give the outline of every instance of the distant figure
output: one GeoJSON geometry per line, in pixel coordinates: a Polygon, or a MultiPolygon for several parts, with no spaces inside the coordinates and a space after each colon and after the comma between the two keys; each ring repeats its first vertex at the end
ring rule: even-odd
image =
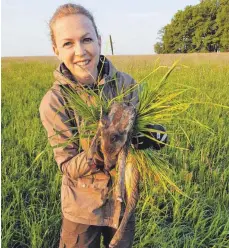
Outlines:
{"type": "MultiPolygon", "coordinates": [[[[116,178],[116,171],[112,166],[107,174],[104,171],[104,160],[98,144],[97,150],[92,158],[93,162],[89,164],[87,160],[87,156],[90,142],[86,139],[81,139],[79,143],[71,141],[76,132],[81,132],[80,128],[83,122],[74,112],[74,110],[67,108],[67,100],[63,92],[63,88],[66,87],[72,91],[80,93],[83,99],[89,104],[93,104],[93,96],[87,94],[86,89],[90,88],[97,92],[99,86],[102,90],[103,96],[107,99],[112,99],[117,96],[117,92],[124,91],[136,82],[128,75],[117,70],[108,59],[101,54],[101,38],[99,34],[93,17],[90,12],[80,5],[70,4],[66,4],[59,7],[54,14],[49,23],[53,50],[60,61],[60,65],[54,72],[55,81],[53,85],[43,98],[40,107],[40,114],[42,122],[47,132],[48,138],[54,152],[54,156],[57,163],[62,174],[61,201],[62,211],[62,226],[59,247],[62,248],[78,247],[83,248],[100,248],[100,243],[101,235],[103,235],[103,242],[105,247],[109,247],[109,244],[117,229],[125,211],[125,205],[121,202],[117,200],[116,193],[110,191],[113,182],[112,178],[116,178]]],[[[135,229],[135,218],[134,213],[129,219],[123,234],[122,238],[115,247],[118,248],[128,248],[132,247],[135,229]]],[[[160,149],[162,145],[149,139],[142,137],[136,137],[132,141],[136,149],[143,149],[151,147],[155,149],[160,149]]],[[[137,92],[131,92],[124,100],[127,105],[137,106],[138,98],[137,92]]],[[[155,129],[166,131],[161,125],[150,125],[155,129]]],[[[149,133],[154,137],[160,141],[161,140],[160,133],[149,133]]]]}

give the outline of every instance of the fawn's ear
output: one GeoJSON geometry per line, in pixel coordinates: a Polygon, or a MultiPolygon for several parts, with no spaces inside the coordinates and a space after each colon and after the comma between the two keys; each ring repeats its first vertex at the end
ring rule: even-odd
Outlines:
{"type": "Polygon", "coordinates": [[[117,126],[116,124],[118,131],[119,129],[119,133],[123,133],[124,134],[128,132],[130,128],[129,124],[130,122],[130,120],[128,119],[125,119],[121,120],[121,121],[117,126]]]}
{"type": "Polygon", "coordinates": [[[107,115],[103,115],[100,120],[100,127],[105,128],[107,128],[109,124],[109,120],[107,115]]]}
{"type": "Polygon", "coordinates": [[[100,114],[100,118],[99,125],[102,129],[103,128],[106,126],[107,120],[106,120],[104,112],[102,107],[101,105],[100,114]]]}
{"type": "Polygon", "coordinates": [[[131,106],[127,106],[129,107],[125,107],[125,109],[124,109],[121,117],[118,124],[120,130],[122,130],[124,132],[129,132],[129,131],[133,126],[136,114],[135,108],[131,106]]]}

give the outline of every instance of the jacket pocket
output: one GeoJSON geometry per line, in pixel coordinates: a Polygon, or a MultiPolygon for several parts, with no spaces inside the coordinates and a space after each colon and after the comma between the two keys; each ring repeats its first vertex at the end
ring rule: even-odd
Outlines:
{"type": "Polygon", "coordinates": [[[96,213],[95,209],[96,210],[102,207],[105,203],[107,199],[108,191],[108,186],[109,178],[105,175],[100,175],[102,176],[97,176],[93,178],[91,177],[86,177],[80,178],[74,181],[68,178],[67,177],[63,178],[61,191],[62,197],[62,208],[63,212],[73,216],[87,219],[90,216],[96,213]]]}

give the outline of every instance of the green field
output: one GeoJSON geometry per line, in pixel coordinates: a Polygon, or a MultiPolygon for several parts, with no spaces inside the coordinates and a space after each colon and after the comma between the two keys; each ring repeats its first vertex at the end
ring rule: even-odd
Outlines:
{"type": "MultiPolygon", "coordinates": [[[[170,135],[170,147],[164,148],[161,152],[162,156],[169,162],[172,172],[169,176],[188,197],[181,195],[169,187],[170,191],[165,192],[156,178],[153,178],[155,187],[154,193],[150,199],[141,194],[137,210],[137,221],[135,241],[135,248],[165,247],[186,248],[206,247],[229,248],[229,107],[229,53],[219,54],[164,55],[152,56],[116,56],[111,58],[118,69],[126,72],[133,76],[137,82],[151,73],[157,64],[171,66],[174,61],[181,58],[177,67],[169,77],[165,90],[170,92],[180,87],[190,88],[182,97],[196,102],[183,114],[183,118],[191,118],[196,122],[187,122],[181,123],[175,117],[167,128],[170,135]],[[190,150],[182,150],[173,146],[183,147],[190,150]]],[[[42,58],[33,57],[29,58],[2,58],[2,168],[2,248],[20,247],[39,248],[53,248],[58,247],[61,220],[60,199],[60,189],[61,175],[53,158],[52,151],[47,142],[46,133],[40,122],[38,108],[43,96],[53,83],[53,78],[52,74],[58,63],[56,59],[46,57],[42,58]],[[45,150],[45,152],[35,161],[36,156],[45,150]]],[[[147,79],[154,85],[158,83],[168,69],[162,68],[147,79]]]]}

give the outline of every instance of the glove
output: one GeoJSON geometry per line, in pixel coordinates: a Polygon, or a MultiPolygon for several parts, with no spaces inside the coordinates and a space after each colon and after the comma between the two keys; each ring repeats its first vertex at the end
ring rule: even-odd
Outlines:
{"type": "Polygon", "coordinates": [[[145,127],[152,129],[154,129],[159,131],[161,132],[142,132],[149,136],[159,141],[165,143],[163,144],[158,142],[147,137],[143,134],[136,136],[135,135],[132,139],[132,143],[136,149],[143,150],[149,148],[151,148],[155,150],[159,150],[166,145],[165,144],[166,142],[167,144],[167,134],[162,132],[166,132],[166,130],[162,125],[156,124],[149,124],[145,127]]]}

